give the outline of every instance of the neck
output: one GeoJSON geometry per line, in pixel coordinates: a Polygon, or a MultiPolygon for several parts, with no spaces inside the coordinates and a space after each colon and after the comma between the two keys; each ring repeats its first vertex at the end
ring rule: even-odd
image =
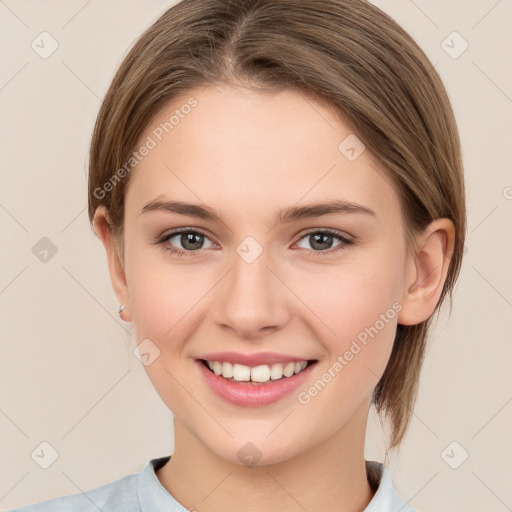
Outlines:
{"type": "Polygon", "coordinates": [[[265,510],[270,512],[283,510],[314,511],[336,510],[342,512],[359,512],[364,510],[374,495],[367,478],[364,454],[364,438],[368,410],[366,402],[344,427],[319,444],[291,458],[279,463],[251,467],[233,463],[220,458],[210,450],[181,422],[175,419],[175,450],[169,462],[157,471],[157,477],[170,494],[185,507],[202,512],[216,512],[240,509],[240,504],[246,512],[265,510]]]}

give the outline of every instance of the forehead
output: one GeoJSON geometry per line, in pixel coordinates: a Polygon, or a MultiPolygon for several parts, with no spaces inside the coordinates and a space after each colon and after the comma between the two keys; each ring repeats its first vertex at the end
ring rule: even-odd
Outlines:
{"type": "Polygon", "coordinates": [[[152,146],[132,172],[126,198],[127,209],[139,209],[158,196],[198,203],[203,202],[215,208],[242,212],[275,214],[274,210],[296,204],[338,199],[359,203],[388,214],[398,213],[398,197],[387,173],[370,152],[355,136],[347,125],[327,107],[295,91],[257,92],[246,89],[210,85],[206,88],[196,89],[175,99],[158,113],[140,138],[137,148],[145,144],[152,146]]]}

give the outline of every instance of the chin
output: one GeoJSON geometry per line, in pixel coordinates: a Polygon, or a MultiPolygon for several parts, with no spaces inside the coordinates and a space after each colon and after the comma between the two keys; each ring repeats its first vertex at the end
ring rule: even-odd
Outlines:
{"type": "Polygon", "coordinates": [[[238,442],[231,440],[225,450],[219,450],[218,446],[210,448],[217,456],[231,463],[247,467],[256,467],[276,464],[287,461],[298,454],[297,445],[284,445],[276,446],[276,441],[279,441],[277,437],[271,441],[263,439],[259,442],[257,439],[249,440],[245,440],[238,442]]]}

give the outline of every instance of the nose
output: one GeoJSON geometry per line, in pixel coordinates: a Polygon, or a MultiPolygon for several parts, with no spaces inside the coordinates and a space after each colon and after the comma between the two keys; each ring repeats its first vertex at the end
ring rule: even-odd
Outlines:
{"type": "Polygon", "coordinates": [[[215,323],[223,329],[246,339],[257,339],[283,328],[289,320],[290,312],[286,302],[290,294],[270,262],[265,251],[251,264],[235,253],[232,266],[230,270],[216,287],[213,299],[213,318],[215,323]]]}

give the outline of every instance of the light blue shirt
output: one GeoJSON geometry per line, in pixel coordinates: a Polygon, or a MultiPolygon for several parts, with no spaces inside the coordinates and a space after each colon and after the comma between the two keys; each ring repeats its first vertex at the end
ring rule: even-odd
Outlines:
{"type": "MultiPolygon", "coordinates": [[[[7,512],[96,512],[100,511],[105,512],[188,512],[189,510],[175,500],[171,494],[163,487],[157,477],[155,472],[169,460],[170,456],[153,459],[146,463],[140,472],[128,475],[110,483],[86,492],[65,496],[26,506],[7,512]]],[[[374,461],[366,461],[367,472],[370,469],[380,476],[379,485],[373,498],[363,512],[415,512],[397,493],[393,486],[389,469],[381,463],[374,461]]]]}

